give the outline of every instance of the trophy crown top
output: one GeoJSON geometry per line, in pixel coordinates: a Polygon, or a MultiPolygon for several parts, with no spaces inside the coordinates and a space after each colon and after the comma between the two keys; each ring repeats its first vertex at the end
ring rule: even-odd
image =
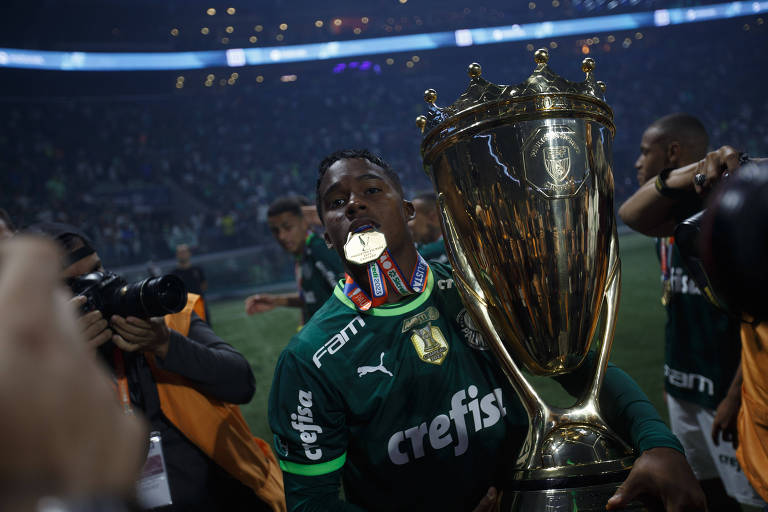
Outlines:
{"type": "Polygon", "coordinates": [[[423,132],[426,126],[427,122],[427,117],[423,115],[421,115],[417,117],[415,121],[418,128],[423,132]]]}
{"type": "Polygon", "coordinates": [[[534,55],[534,59],[536,63],[540,65],[547,64],[549,59],[549,51],[545,48],[540,48],[535,51],[534,55]]]}
{"type": "Polygon", "coordinates": [[[576,111],[581,116],[592,118],[604,124],[613,132],[613,113],[604,98],[606,87],[604,83],[595,80],[594,73],[596,65],[594,58],[585,58],[581,64],[581,69],[586,75],[583,81],[570,81],[555,73],[549,66],[550,53],[545,47],[534,52],[535,68],[530,76],[521,83],[514,85],[500,85],[486,80],[482,75],[483,70],[479,63],[473,62],[466,68],[470,79],[468,87],[453,104],[443,107],[436,105],[437,93],[434,89],[427,89],[424,93],[424,98],[428,105],[424,121],[420,117],[416,122],[424,137],[434,142],[465,123],[481,121],[486,118],[505,116],[523,119],[565,116],[572,117],[576,111]]]}

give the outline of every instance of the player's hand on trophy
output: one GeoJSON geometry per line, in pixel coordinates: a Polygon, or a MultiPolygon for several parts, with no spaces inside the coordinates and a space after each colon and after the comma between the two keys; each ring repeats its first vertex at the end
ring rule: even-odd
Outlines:
{"type": "Polygon", "coordinates": [[[245,300],[245,310],[248,315],[270,311],[278,305],[274,296],[267,294],[257,294],[249,296],[245,300]]]}
{"type": "Polygon", "coordinates": [[[498,493],[495,487],[490,487],[487,492],[485,496],[481,499],[477,506],[474,508],[472,512],[492,512],[497,510],[498,502],[498,493]]]}
{"type": "Polygon", "coordinates": [[[666,512],[698,512],[707,510],[705,495],[693,472],[683,454],[671,448],[659,447],[645,451],[635,462],[629,475],[606,505],[606,510],[619,510],[635,500],[642,501],[647,498],[661,501],[666,512]]]}
{"type": "Polygon", "coordinates": [[[4,242],[0,248],[0,406],[5,414],[0,426],[0,488],[0,509],[11,510],[45,496],[73,499],[131,494],[146,452],[146,427],[138,417],[125,415],[120,408],[108,375],[88,350],[73,308],[60,284],[59,255],[52,243],[34,238],[19,237],[4,242]]]}

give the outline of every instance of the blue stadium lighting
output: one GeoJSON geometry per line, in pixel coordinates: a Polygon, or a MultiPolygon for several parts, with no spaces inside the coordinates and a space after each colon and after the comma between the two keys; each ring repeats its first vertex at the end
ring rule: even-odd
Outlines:
{"type": "Polygon", "coordinates": [[[375,38],[351,41],[338,41],[277,47],[181,52],[123,53],[73,52],[42,51],[0,48],[0,67],[49,70],[90,71],[177,70],[217,67],[263,66],[272,64],[349,58],[361,56],[511,42],[654,27],[718,20],[768,12],[768,1],[738,1],[697,7],[665,9],[627,14],[611,15],[483,28],[375,38]]]}

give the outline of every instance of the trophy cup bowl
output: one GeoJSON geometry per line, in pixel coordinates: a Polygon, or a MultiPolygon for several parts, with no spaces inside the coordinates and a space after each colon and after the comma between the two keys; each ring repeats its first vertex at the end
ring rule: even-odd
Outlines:
{"type": "Polygon", "coordinates": [[[529,417],[529,432],[503,486],[502,511],[604,511],[606,502],[629,472],[634,459],[631,447],[614,433],[601,416],[597,399],[607,364],[615,326],[620,284],[620,265],[614,213],[611,147],[614,132],[613,113],[603,99],[605,85],[594,80],[594,60],[585,58],[581,68],[586,74],[585,82],[570,82],[555,74],[548,66],[548,51],[541,49],[535,53],[536,69],[524,83],[512,86],[496,85],[482,78],[479,64],[469,65],[470,85],[452,106],[436,107],[437,92],[429,88],[425,93],[429,114],[416,120],[424,135],[421,150],[425,169],[438,193],[443,232],[458,289],[467,308],[521,400],[529,417]],[[572,408],[558,408],[547,405],[523,375],[521,368],[537,376],[555,376],[569,373],[593,360],[592,378],[572,408]],[[602,328],[595,357],[588,358],[599,324],[602,328]]]}

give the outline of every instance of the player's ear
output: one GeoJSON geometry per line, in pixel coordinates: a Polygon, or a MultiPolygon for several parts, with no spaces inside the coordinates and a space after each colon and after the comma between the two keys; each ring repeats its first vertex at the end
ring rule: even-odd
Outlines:
{"type": "Polygon", "coordinates": [[[329,249],[334,249],[334,246],[331,240],[327,231],[325,231],[323,236],[327,247],[329,249]]]}
{"type": "Polygon", "coordinates": [[[408,221],[412,220],[415,216],[415,208],[412,202],[407,200],[403,200],[403,205],[404,211],[406,215],[406,220],[408,221]]]}
{"type": "Polygon", "coordinates": [[[673,167],[678,167],[681,154],[682,150],[680,143],[677,141],[673,141],[668,144],[667,149],[667,160],[671,163],[673,167]]]}

